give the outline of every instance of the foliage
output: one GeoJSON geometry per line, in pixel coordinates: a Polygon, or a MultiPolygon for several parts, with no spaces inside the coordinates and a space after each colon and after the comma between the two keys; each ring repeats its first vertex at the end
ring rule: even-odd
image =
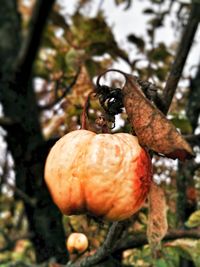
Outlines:
{"type": "Polygon", "coordinates": [[[177,239],[177,240],[174,241],[166,244],[166,246],[173,247],[177,248],[178,253],[189,259],[192,259],[196,267],[198,267],[200,264],[200,258],[199,254],[200,244],[199,240],[182,239],[182,240],[177,239]]]}
{"type": "MultiPolygon", "coordinates": [[[[183,1],[147,0],[143,3],[143,14],[146,21],[145,27],[146,35],[138,34],[133,25],[133,31],[126,37],[129,44],[129,51],[122,47],[116,40],[113,28],[105,14],[103,1],[94,16],[90,16],[85,12],[86,8],[90,9],[94,1],[78,1],[74,13],[64,17],[62,7],[56,4],[49,17],[38,53],[32,72],[33,84],[38,110],[39,121],[45,144],[53,142],[65,134],[80,127],[81,123],[80,119],[87,95],[94,87],[93,78],[114,66],[121,60],[125,63],[130,72],[142,79],[156,83],[156,93],[161,94],[175,55],[177,42],[170,44],[161,41],[157,41],[156,37],[160,30],[165,28],[168,19],[176,32],[182,31],[187,22],[190,9],[190,3],[183,3],[183,1]],[[134,59],[129,55],[134,53],[134,59]]],[[[14,173],[13,167],[9,161],[8,153],[0,159],[0,188],[1,192],[0,201],[0,267],[29,265],[36,264],[36,251],[32,240],[33,234],[27,214],[26,203],[33,207],[37,204],[38,199],[23,188],[17,188],[15,175],[11,176],[10,171],[14,173]]],[[[200,177],[198,160],[194,159],[185,162],[185,169],[173,161],[157,154],[153,156],[154,170],[154,176],[165,190],[167,206],[166,210],[169,230],[179,227],[186,227],[198,232],[200,225],[200,212],[197,208],[200,198],[200,177]],[[181,203],[185,215],[181,222],[177,206],[180,190],[178,183],[180,179],[185,186],[185,196],[181,203]]],[[[148,220],[148,207],[147,202],[136,215],[128,220],[127,226],[123,233],[121,242],[126,239],[125,246],[119,253],[122,257],[118,259],[123,266],[134,266],[179,267],[182,258],[190,260],[198,267],[200,263],[199,253],[200,249],[200,243],[199,238],[182,238],[170,241],[163,240],[156,254],[152,255],[150,246],[145,242],[137,246],[128,246],[129,236],[135,236],[146,235],[148,220]]],[[[81,255],[70,255],[71,262],[94,254],[103,243],[112,224],[93,217],[92,216],[63,216],[63,225],[65,233],[64,240],[73,232],[84,232],[89,239],[89,249],[81,255]]],[[[185,72],[182,76],[183,83],[177,89],[169,114],[169,119],[182,134],[191,136],[198,131],[199,124],[194,129],[186,109],[188,102],[193,96],[191,81],[195,78],[185,72]]],[[[18,0],[18,8],[21,18],[22,35],[25,39],[28,32],[36,1],[18,0]]],[[[89,129],[96,132],[101,130],[95,121],[101,114],[105,115],[97,97],[92,97],[88,111],[89,117],[88,121],[89,129]]],[[[124,112],[117,116],[116,122],[117,126],[111,132],[133,132],[125,112],[124,112]]],[[[124,0],[114,0],[116,10],[122,8],[124,13],[133,9],[136,1],[124,0]]],[[[33,151],[32,155],[26,155],[27,158],[32,156],[34,171],[39,170],[38,163],[42,159],[37,159],[33,151]]],[[[113,78],[111,82],[112,87],[121,84],[113,78]]],[[[195,148],[199,155],[199,142],[195,148]]],[[[26,165],[28,161],[22,160],[20,164],[26,165]]],[[[192,112],[194,106],[187,107],[192,112]]],[[[200,104],[200,100],[196,97],[195,101],[200,104]]],[[[199,111],[195,115],[198,121],[199,111]]],[[[53,256],[48,262],[54,262],[53,256]]],[[[41,201],[41,211],[44,205],[41,201]]],[[[117,258],[113,252],[112,257],[117,258]]],[[[19,165],[19,160],[14,163],[19,165]]],[[[41,186],[38,178],[39,188],[41,186]]],[[[9,152],[9,148],[5,149],[9,152]]]]}
{"type": "Polygon", "coordinates": [[[190,215],[190,216],[187,222],[186,221],[186,226],[191,228],[200,226],[200,210],[198,210],[196,211],[190,215]]]}

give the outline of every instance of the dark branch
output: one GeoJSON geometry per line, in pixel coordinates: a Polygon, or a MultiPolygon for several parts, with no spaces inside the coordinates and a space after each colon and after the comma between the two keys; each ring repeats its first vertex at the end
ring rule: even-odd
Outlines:
{"type": "MultiPolygon", "coordinates": [[[[34,61],[36,57],[40,44],[42,36],[43,31],[49,14],[55,1],[56,0],[38,0],[35,5],[32,18],[30,22],[29,32],[26,38],[19,54],[18,60],[16,62],[15,66],[14,66],[17,74],[16,78],[23,84],[27,83],[30,77],[34,61]]],[[[26,92],[27,87],[23,87],[23,88],[26,92]]],[[[21,87],[20,90],[22,90],[21,87]]]]}
{"type": "Polygon", "coordinates": [[[9,239],[11,238],[7,236],[9,235],[4,234],[6,233],[4,232],[1,230],[0,229],[0,234],[2,234],[6,242],[6,245],[5,246],[0,248],[0,253],[5,252],[5,251],[13,249],[17,241],[24,239],[29,239],[34,236],[33,235],[32,233],[28,233],[26,234],[13,239],[9,239]]]}
{"type": "Polygon", "coordinates": [[[162,111],[166,114],[169,108],[180,78],[186,61],[188,55],[192,45],[194,38],[198,25],[200,18],[200,4],[196,3],[192,4],[190,16],[188,20],[187,24],[185,28],[181,39],[179,45],[175,59],[173,64],[163,92],[163,96],[162,98],[164,105],[163,104],[163,109],[162,111]]]}
{"type": "Polygon", "coordinates": [[[198,170],[199,168],[200,170],[200,163],[193,162],[192,166],[191,167],[191,171],[194,172],[198,170]]]}
{"type": "MultiPolygon", "coordinates": [[[[124,227],[122,223],[114,223],[110,229],[109,233],[106,239],[104,244],[100,247],[94,255],[85,258],[79,262],[71,264],[66,265],[72,267],[87,267],[92,266],[103,261],[104,260],[110,255],[113,253],[119,253],[127,249],[131,249],[140,247],[144,245],[148,244],[148,242],[145,234],[139,234],[129,235],[119,240],[119,237],[124,227]]],[[[166,236],[164,237],[163,241],[169,241],[182,238],[191,238],[198,239],[200,238],[200,234],[199,229],[186,230],[182,230],[176,229],[177,230],[172,230],[168,232],[166,236]]]]}
{"type": "MultiPolygon", "coordinates": [[[[137,248],[147,244],[147,239],[145,234],[133,234],[135,235],[130,235],[125,237],[114,245],[112,249],[107,252],[105,250],[105,253],[100,255],[100,252],[99,252],[101,248],[99,248],[95,255],[85,258],[79,262],[71,264],[63,265],[56,264],[58,265],[56,266],[65,267],[88,267],[98,263],[104,260],[108,255],[108,254],[120,252],[129,249],[137,248]],[[98,256],[97,258],[97,254],[99,254],[98,256]]],[[[168,232],[163,241],[170,241],[178,239],[186,238],[199,239],[200,237],[200,233],[199,229],[185,230],[180,230],[176,229],[168,232]]],[[[108,243],[106,244],[110,245],[116,242],[116,233],[118,238],[121,233],[122,228],[121,230],[122,224],[120,227],[120,223],[115,223],[111,228],[112,230],[110,234],[110,236],[108,236],[106,240],[108,239],[108,243]],[[113,243],[112,239],[113,237],[114,241],[113,243]]],[[[10,243],[10,245],[14,245],[17,240],[26,238],[30,238],[29,236],[25,236],[23,237],[17,238],[10,243]]],[[[31,265],[26,265],[24,266],[31,267],[43,267],[48,265],[48,263],[45,265],[35,265],[29,264],[31,265]]],[[[4,251],[11,248],[9,247],[11,246],[7,247],[7,246],[1,249],[1,251],[4,251]]]]}
{"type": "Polygon", "coordinates": [[[113,223],[109,230],[108,234],[104,243],[103,244],[97,251],[94,255],[87,257],[84,258],[79,262],[68,265],[66,266],[73,267],[86,267],[92,266],[102,261],[111,255],[114,246],[117,241],[120,237],[126,226],[128,222],[126,221],[124,222],[117,222],[113,223]]]}
{"type": "Polygon", "coordinates": [[[4,127],[5,128],[12,126],[14,126],[19,123],[17,122],[12,120],[11,118],[7,117],[0,117],[0,126],[4,127]]]}
{"type": "Polygon", "coordinates": [[[184,138],[191,144],[189,145],[196,146],[194,145],[200,146],[200,134],[195,134],[197,135],[193,134],[189,134],[191,135],[185,135],[184,138]]]}
{"type": "MultiPolygon", "coordinates": [[[[147,244],[148,242],[145,234],[136,235],[138,234],[134,235],[129,235],[128,238],[126,236],[123,240],[116,244],[116,245],[114,248],[115,251],[124,251],[122,250],[137,248],[147,244]]],[[[199,229],[187,230],[181,230],[177,229],[175,230],[169,231],[164,238],[163,241],[169,241],[177,239],[186,238],[190,238],[199,239],[200,237],[200,233],[199,229]]]]}
{"type": "Polygon", "coordinates": [[[186,114],[191,124],[193,131],[193,133],[198,125],[198,120],[200,112],[200,61],[198,67],[195,77],[190,79],[189,94],[188,100],[186,108],[186,114]]]}
{"type": "Polygon", "coordinates": [[[30,197],[20,189],[17,187],[8,183],[7,182],[6,186],[13,191],[14,191],[15,195],[17,196],[24,201],[24,202],[33,207],[36,207],[36,204],[37,200],[30,197]]]}

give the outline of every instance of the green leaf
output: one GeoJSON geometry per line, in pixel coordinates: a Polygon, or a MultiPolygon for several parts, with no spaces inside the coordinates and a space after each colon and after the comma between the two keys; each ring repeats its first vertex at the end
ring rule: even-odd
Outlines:
{"type": "Polygon", "coordinates": [[[136,45],[139,50],[143,52],[145,47],[145,43],[143,39],[142,38],[137,36],[133,34],[130,34],[128,37],[128,41],[136,45]]]}
{"type": "Polygon", "coordinates": [[[169,70],[165,67],[160,67],[156,69],[155,72],[156,75],[160,81],[164,81],[166,78],[168,71],[169,70]]]}
{"type": "Polygon", "coordinates": [[[162,253],[163,258],[167,261],[168,267],[175,267],[179,266],[180,258],[178,253],[177,253],[176,249],[168,247],[164,247],[162,251],[163,255],[162,253]]]}
{"type": "Polygon", "coordinates": [[[158,17],[154,18],[150,20],[149,19],[149,24],[150,24],[155,28],[157,28],[163,26],[163,19],[161,18],[156,18],[158,17]]]}
{"type": "Polygon", "coordinates": [[[119,5],[127,1],[128,0],[115,0],[115,4],[118,5],[119,5]]]}
{"type": "Polygon", "coordinates": [[[173,247],[177,249],[177,251],[182,257],[193,261],[196,267],[199,267],[200,265],[200,240],[186,239],[177,239],[177,240],[164,244],[169,247],[173,247]]]}
{"type": "Polygon", "coordinates": [[[160,42],[162,43],[159,43],[157,47],[152,49],[148,51],[148,55],[151,61],[157,62],[161,61],[164,62],[168,61],[168,60],[171,56],[171,55],[168,50],[164,43],[160,42]]]}
{"type": "Polygon", "coordinates": [[[139,212],[138,217],[139,221],[143,224],[146,225],[148,221],[148,219],[145,213],[141,212],[139,212]]]}
{"type": "Polygon", "coordinates": [[[64,60],[65,58],[65,63],[66,65],[71,67],[73,69],[77,67],[78,65],[79,58],[81,54],[81,51],[76,50],[72,48],[66,53],[64,60]]]}
{"type": "Polygon", "coordinates": [[[155,261],[155,267],[169,267],[168,263],[163,259],[159,259],[155,261]]]}
{"type": "Polygon", "coordinates": [[[111,29],[107,24],[105,19],[102,14],[98,14],[98,16],[94,18],[83,17],[80,13],[76,13],[72,18],[73,22],[71,29],[74,39],[74,44],[81,49],[83,49],[87,55],[93,56],[98,55],[104,55],[106,52],[112,56],[119,56],[119,53],[124,55],[120,55],[124,57],[126,53],[118,47],[111,29]]]}
{"type": "Polygon", "coordinates": [[[192,127],[189,120],[187,120],[189,119],[185,117],[181,117],[177,114],[176,116],[171,119],[171,122],[177,127],[175,128],[179,128],[180,129],[182,134],[191,134],[192,132],[192,127]]]}
{"type": "Polygon", "coordinates": [[[156,12],[154,10],[150,8],[147,8],[143,10],[143,13],[146,14],[154,14],[156,12]]]}
{"type": "Polygon", "coordinates": [[[200,226],[200,210],[198,210],[193,213],[191,215],[188,220],[185,224],[187,227],[191,228],[200,226]]]}
{"type": "Polygon", "coordinates": [[[49,77],[49,73],[46,67],[45,66],[43,61],[39,59],[37,59],[34,64],[33,71],[35,76],[36,76],[46,79],[49,77]]]}
{"type": "Polygon", "coordinates": [[[152,3],[159,4],[163,3],[164,0],[151,0],[152,3]]]}
{"type": "Polygon", "coordinates": [[[132,1],[133,0],[115,0],[115,4],[118,5],[125,3],[126,3],[126,5],[125,10],[126,10],[131,7],[132,1]]]}

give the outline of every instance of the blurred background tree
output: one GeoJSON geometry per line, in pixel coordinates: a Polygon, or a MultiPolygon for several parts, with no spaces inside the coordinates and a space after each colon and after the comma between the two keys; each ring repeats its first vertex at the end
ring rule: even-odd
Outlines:
{"type": "MultiPolygon", "coordinates": [[[[117,41],[105,9],[105,1],[73,1],[73,12],[66,14],[69,2],[49,0],[2,0],[0,11],[0,100],[1,104],[0,131],[1,148],[0,163],[0,203],[0,266],[30,266],[42,263],[46,266],[58,266],[54,263],[65,264],[74,258],[69,257],[65,242],[68,235],[72,232],[84,232],[89,238],[89,248],[85,254],[73,257],[88,258],[81,266],[183,266],[200,266],[200,236],[199,232],[200,222],[200,173],[199,169],[200,135],[199,115],[200,111],[200,62],[189,65],[189,71],[183,73],[183,66],[187,67],[186,59],[191,49],[196,50],[199,44],[195,39],[200,13],[199,1],[148,0],[144,1],[114,0],[115,8],[126,12],[134,10],[136,4],[141,1],[146,35],[139,35],[135,29],[139,26],[135,20],[130,21],[132,31],[127,37],[125,46],[117,41]],[[147,213],[147,205],[134,217],[118,226],[83,216],[63,217],[52,202],[43,180],[43,171],[46,157],[51,147],[61,136],[80,127],[80,117],[87,94],[94,88],[94,77],[114,66],[137,76],[143,81],[147,80],[156,84],[154,88],[155,102],[162,111],[166,112],[174,96],[168,117],[188,140],[196,153],[196,158],[183,164],[157,156],[153,156],[154,170],[154,179],[165,188],[168,207],[169,231],[158,256],[153,258],[146,239],[147,213]],[[170,26],[178,40],[172,43],[157,40],[158,30],[166,28],[166,21],[172,18],[170,26]],[[113,237],[113,243],[109,255],[104,251],[102,258],[98,253],[98,249],[103,243],[106,237],[113,237]],[[107,235],[110,227],[119,233],[115,236],[107,235]],[[97,260],[89,258],[97,251],[97,260]],[[88,15],[95,8],[95,14],[88,15]]],[[[89,111],[90,122],[88,128],[99,133],[99,129],[95,124],[95,119],[102,114],[103,110],[96,99],[92,99],[89,111]]],[[[126,120],[126,114],[122,113],[116,120],[116,127],[112,131],[132,132],[126,120]]],[[[110,84],[123,85],[114,76],[110,84]]],[[[115,18],[116,26],[119,18],[115,18]]]]}

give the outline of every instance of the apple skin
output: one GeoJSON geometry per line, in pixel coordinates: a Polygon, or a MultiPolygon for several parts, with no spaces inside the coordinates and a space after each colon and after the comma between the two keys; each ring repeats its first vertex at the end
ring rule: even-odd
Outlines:
{"type": "Polygon", "coordinates": [[[66,247],[67,245],[67,250],[68,250],[70,254],[80,254],[87,250],[88,246],[88,240],[87,236],[82,233],[74,233],[70,234],[67,240],[66,247]]]}
{"type": "Polygon", "coordinates": [[[62,137],[53,147],[48,155],[45,167],[45,180],[54,201],[64,215],[87,214],[110,221],[119,221],[129,218],[141,208],[148,195],[152,179],[152,164],[148,153],[139,145],[137,137],[126,133],[108,134],[99,134],[86,130],[77,130],[69,133],[62,137]]]}

